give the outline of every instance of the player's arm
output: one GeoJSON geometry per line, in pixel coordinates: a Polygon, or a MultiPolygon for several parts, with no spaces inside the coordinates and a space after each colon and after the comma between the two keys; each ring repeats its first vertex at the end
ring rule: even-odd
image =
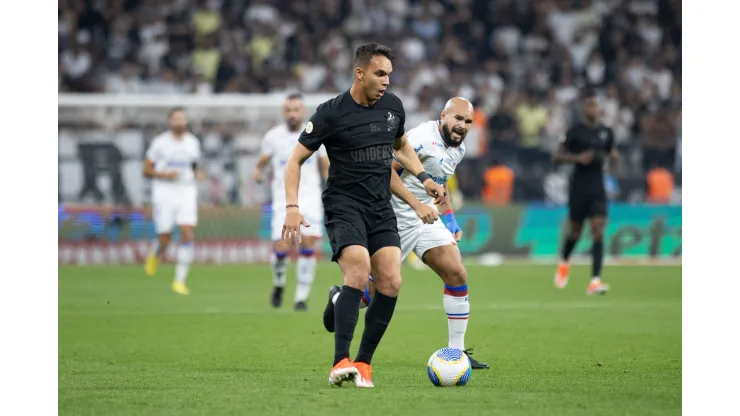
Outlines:
{"type": "Polygon", "coordinates": [[[294,245],[300,241],[300,226],[310,227],[301,214],[298,202],[300,178],[302,165],[318,150],[331,134],[331,129],[326,115],[322,113],[322,106],[320,106],[307,124],[291,154],[285,166],[285,178],[286,214],[282,234],[283,240],[290,242],[294,245]]]}
{"type": "Polygon", "coordinates": [[[143,173],[144,176],[151,179],[170,180],[174,180],[178,177],[177,172],[173,171],[157,171],[155,168],[155,160],[161,157],[161,150],[156,139],[150,146],[146,153],[146,157],[144,162],[143,173]]]}
{"type": "Polygon", "coordinates": [[[192,168],[194,172],[197,181],[202,181],[206,179],[206,175],[205,172],[200,166],[199,162],[196,161],[192,163],[192,168]]]}
{"type": "Polygon", "coordinates": [[[420,219],[426,224],[430,224],[436,221],[439,217],[438,212],[433,208],[419,201],[417,197],[407,189],[399,175],[398,172],[402,167],[396,160],[392,161],[391,176],[391,192],[412,208],[420,219]]]}
{"type": "Polygon", "coordinates": [[[407,170],[418,179],[424,186],[427,194],[435,198],[435,203],[440,204],[446,197],[443,188],[432,180],[429,174],[424,171],[422,163],[411,145],[407,139],[405,133],[400,137],[395,139],[393,147],[396,160],[407,170]]]}
{"type": "Polygon", "coordinates": [[[569,151],[569,145],[573,139],[573,130],[571,127],[566,133],[566,134],[560,143],[553,158],[554,162],[559,163],[575,163],[588,164],[593,158],[593,151],[591,150],[576,154],[569,151]]]}
{"type": "Polygon", "coordinates": [[[444,191],[448,196],[443,203],[439,204],[439,207],[442,214],[443,221],[446,227],[454,236],[456,241],[460,241],[462,235],[462,231],[457,222],[455,216],[452,206],[450,198],[450,191],[446,182],[444,185],[444,191]]]}
{"type": "Polygon", "coordinates": [[[315,152],[299,142],[295,147],[285,166],[285,183],[286,203],[290,208],[293,204],[298,209],[298,195],[301,172],[301,169],[306,160],[312,156],[315,152]]]}
{"type": "Polygon", "coordinates": [[[252,174],[252,177],[255,182],[260,183],[262,180],[262,172],[269,163],[272,157],[273,150],[272,142],[269,131],[263,139],[261,145],[261,153],[254,170],[252,174]]]}

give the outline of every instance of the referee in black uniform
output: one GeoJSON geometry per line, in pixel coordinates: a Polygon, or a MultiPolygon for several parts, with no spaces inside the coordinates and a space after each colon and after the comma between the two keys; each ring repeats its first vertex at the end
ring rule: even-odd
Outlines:
{"type": "Polygon", "coordinates": [[[588,295],[600,295],[608,292],[609,286],[601,281],[600,277],[603,260],[603,238],[607,212],[607,200],[603,173],[607,163],[614,166],[618,160],[618,154],[614,144],[614,133],[610,128],[599,122],[600,111],[595,90],[587,89],[582,92],[583,119],[570,126],[554,157],[556,162],[576,164],[570,181],[568,209],[569,213],[570,227],[562,248],[562,256],[555,277],[555,286],[562,289],[567,285],[570,266],[569,260],[575,246],[581,235],[585,220],[589,219],[593,243],[591,251],[592,259],[592,276],[587,289],[588,295]]]}
{"type": "Polygon", "coordinates": [[[401,252],[395,214],[390,203],[391,163],[393,156],[422,182],[428,193],[440,202],[445,198],[444,189],[433,181],[425,172],[411,145],[406,140],[404,127],[405,113],[401,100],[387,90],[392,69],[392,53],[388,47],[374,43],[360,45],[355,54],[353,86],[349,90],[320,105],[307,124],[291,157],[286,165],[285,178],[287,210],[283,232],[283,240],[294,242],[300,235],[300,225],[309,226],[303,218],[297,205],[301,164],[324,144],[330,161],[327,188],[322,195],[325,213],[325,225],[333,253],[332,260],[338,263],[343,273],[344,283],[335,306],[335,343],[334,364],[329,377],[330,383],[337,385],[354,380],[357,387],[373,387],[370,367],[372,356],[392,317],[401,283],[401,252]],[[372,268],[376,292],[365,314],[365,328],[355,361],[350,360],[350,345],[359,316],[358,306],[372,268]]]}

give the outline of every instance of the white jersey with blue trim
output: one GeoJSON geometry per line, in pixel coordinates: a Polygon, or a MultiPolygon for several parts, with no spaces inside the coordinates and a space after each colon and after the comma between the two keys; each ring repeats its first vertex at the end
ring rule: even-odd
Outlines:
{"type": "MultiPolygon", "coordinates": [[[[284,176],[285,166],[297,143],[299,137],[305,126],[303,124],[295,131],[290,131],[287,124],[283,123],[272,128],[265,135],[261,144],[261,154],[271,156],[271,165],[273,177],[271,185],[272,191],[272,199],[281,203],[285,200],[285,187],[284,176]]],[[[326,151],[323,144],[317,152],[304,162],[301,169],[301,175],[299,185],[299,199],[313,195],[321,196],[321,181],[320,170],[317,162],[319,157],[326,157],[326,151]]]]}
{"type": "Polygon", "coordinates": [[[156,203],[184,200],[188,201],[197,197],[197,185],[193,168],[193,164],[198,162],[201,156],[200,143],[195,135],[189,132],[185,132],[182,137],[176,139],[170,130],[160,134],[153,139],[146,153],[146,158],[153,163],[156,171],[165,172],[174,171],[178,173],[177,179],[173,180],[152,179],[152,200],[156,203]]]}
{"type": "MultiPolygon", "coordinates": [[[[447,183],[449,177],[453,175],[457,166],[463,159],[466,145],[462,144],[458,147],[450,147],[446,146],[439,129],[439,121],[427,121],[408,131],[406,137],[422,163],[424,169],[436,183],[443,185],[447,183]]],[[[413,209],[399,198],[393,194],[391,202],[396,215],[399,229],[403,229],[419,225],[423,222],[418,218],[413,209]]],[[[423,203],[435,208],[434,199],[427,194],[423,186],[417,178],[404,169],[400,169],[399,173],[404,185],[423,203]]]]}

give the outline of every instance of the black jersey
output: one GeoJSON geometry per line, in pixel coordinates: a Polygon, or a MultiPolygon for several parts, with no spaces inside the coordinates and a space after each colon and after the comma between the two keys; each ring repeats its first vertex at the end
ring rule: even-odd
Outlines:
{"type": "Polygon", "coordinates": [[[348,198],[372,209],[377,203],[390,201],[390,171],[392,159],[393,142],[404,134],[405,113],[401,100],[392,93],[386,92],[373,106],[363,106],[355,102],[348,91],[320,105],[307,124],[298,141],[309,149],[315,151],[323,144],[330,161],[330,166],[327,187],[323,194],[324,203],[334,202],[339,198],[348,198]]]}
{"type": "Polygon", "coordinates": [[[614,147],[614,135],[611,129],[601,124],[590,126],[582,122],[577,122],[568,129],[564,141],[565,148],[569,153],[578,154],[590,150],[594,151],[594,158],[590,163],[585,165],[576,162],[571,181],[571,191],[604,192],[604,178],[603,173],[607,157],[614,147]]]}

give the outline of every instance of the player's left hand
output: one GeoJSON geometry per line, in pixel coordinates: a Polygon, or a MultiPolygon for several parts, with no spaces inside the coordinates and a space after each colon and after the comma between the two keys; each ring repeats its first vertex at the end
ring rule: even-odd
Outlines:
{"type": "Polygon", "coordinates": [[[461,230],[456,231],[458,232],[453,233],[454,238],[456,242],[459,242],[461,240],[463,233],[463,231],[461,230]]]}
{"type": "Polygon", "coordinates": [[[435,204],[439,205],[446,201],[447,197],[446,193],[443,187],[435,182],[431,179],[428,179],[423,183],[426,193],[434,198],[435,198],[435,204]]]}

